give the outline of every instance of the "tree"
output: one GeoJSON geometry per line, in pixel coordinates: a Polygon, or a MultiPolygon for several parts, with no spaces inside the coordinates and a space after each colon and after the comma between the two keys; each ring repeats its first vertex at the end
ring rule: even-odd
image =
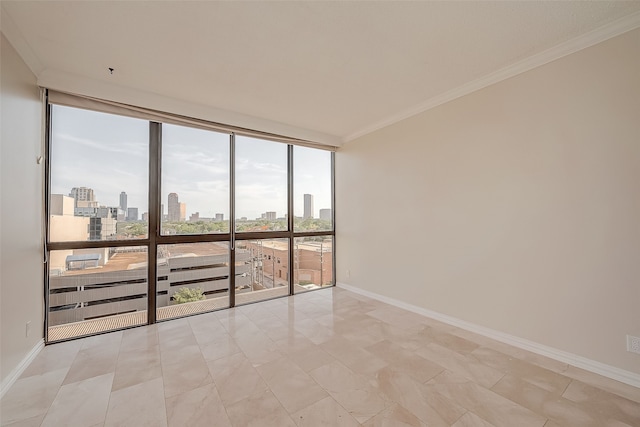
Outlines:
{"type": "Polygon", "coordinates": [[[190,289],[192,288],[183,287],[176,291],[173,295],[173,300],[178,304],[203,300],[206,298],[203,293],[203,290],[200,288],[190,289]]]}

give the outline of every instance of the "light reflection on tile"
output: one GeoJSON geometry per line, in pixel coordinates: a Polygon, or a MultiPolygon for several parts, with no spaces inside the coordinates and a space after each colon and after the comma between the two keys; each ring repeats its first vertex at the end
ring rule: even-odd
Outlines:
{"type": "Polygon", "coordinates": [[[469,427],[531,426],[640,427],[640,389],[498,342],[336,287],[259,303],[46,346],[0,401],[0,418],[2,426],[79,425],[86,427],[110,425],[197,426],[324,426],[438,426],[469,427]]]}

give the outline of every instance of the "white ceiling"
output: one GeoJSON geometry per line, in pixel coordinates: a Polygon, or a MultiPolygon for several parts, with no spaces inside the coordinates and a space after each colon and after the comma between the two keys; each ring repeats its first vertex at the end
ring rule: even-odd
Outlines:
{"type": "Polygon", "coordinates": [[[134,2],[50,1],[39,2],[2,0],[2,31],[38,77],[41,85],[175,112],[305,138],[336,145],[453,98],[640,25],[640,1],[603,1],[393,2],[226,2],[146,1],[134,2]],[[116,70],[110,76],[108,66],[116,70]]]}

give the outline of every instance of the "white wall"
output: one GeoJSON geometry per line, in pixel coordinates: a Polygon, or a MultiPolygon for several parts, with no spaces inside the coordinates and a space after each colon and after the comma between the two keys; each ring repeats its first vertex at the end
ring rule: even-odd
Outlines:
{"type": "Polygon", "coordinates": [[[625,334],[640,335],[640,30],[633,31],[471,94],[348,143],[338,151],[336,158],[337,281],[632,372],[640,374],[640,356],[626,351],[625,334]]]}
{"type": "Polygon", "coordinates": [[[41,235],[42,211],[42,176],[43,166],[36,163],[36,158],[41,155],[41,104],[35,77],[2,34],[1,47],[0,112],[1,120],[0,171],[0,195],[1,199],[0,222],[0,328],[1,335],[0,360],[1,378],[3,382],[29,353],[43,337],[44,308],[43,299],[43,261],[41,235]],[[26,321],[31,321],[31,334],[26,338],[26,321]]]}

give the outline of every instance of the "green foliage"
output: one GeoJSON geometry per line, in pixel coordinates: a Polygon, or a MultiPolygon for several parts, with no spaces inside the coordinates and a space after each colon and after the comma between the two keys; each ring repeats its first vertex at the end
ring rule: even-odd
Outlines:
{"type": "Polygon", "coordinates": [[[180,235],[193,234],[225,233],[229,232],[229,221],[187,221],[183,222],[162,222],[162,230],[163,234],[176,234],[180,235]]]}
{"type": "Polygon", "coordinates": [[[176,291],[173,295],[173,300],[178,304],[203,300],[206,298],[203,293],[203,289],[197,288],[193,289],[185,287],[183,287],[176,291]]]}
{"type": "MultiPolygon", "coordinates": [[[[162,222],[162,234],[169,235],[185,235],[219,233],[229,233],[229,221],[184,221],[180,222],[162,222]]],[[[277,220],[259,220],[237,221],[236,226],[238,232],[264,231],[282,231],[287,230],[287,221],[283,219],[277,220]]],[[[331,221],[314,218],[303,219],[295,217],[294,224],[295,231],[331,231],[331,221]]],[[[148,223],[139,221],[137,222],[128,222],[118,226],[118,236],[121,238],[132,238],[147,235],[148,231],[148,223]]]]}
{"type": "Polygon", "coordinates": [[[294,231],[331,231],[331,221],[321,219],[313,218],[302,219],[300,218],[295,218],[294,223],[294,231]]]}
{"type": "Polygon", "coordinates": [[[124,237],[133,238],[146,235],[148,231],[148,224],[145,222],[130,222],[124,223],[124,225],[121,229],[119,221],[118,226],[118,233],[117,233],[119,237],[124,237]]]}
{"type": "Polygon", "coordinates": [[[258,220],[238,221],[236,224],[236,228],[238,232],[261,231],[282,231],[287,230],[287,224],[286,220],[282,219],[280,220],[258,220]]]}

